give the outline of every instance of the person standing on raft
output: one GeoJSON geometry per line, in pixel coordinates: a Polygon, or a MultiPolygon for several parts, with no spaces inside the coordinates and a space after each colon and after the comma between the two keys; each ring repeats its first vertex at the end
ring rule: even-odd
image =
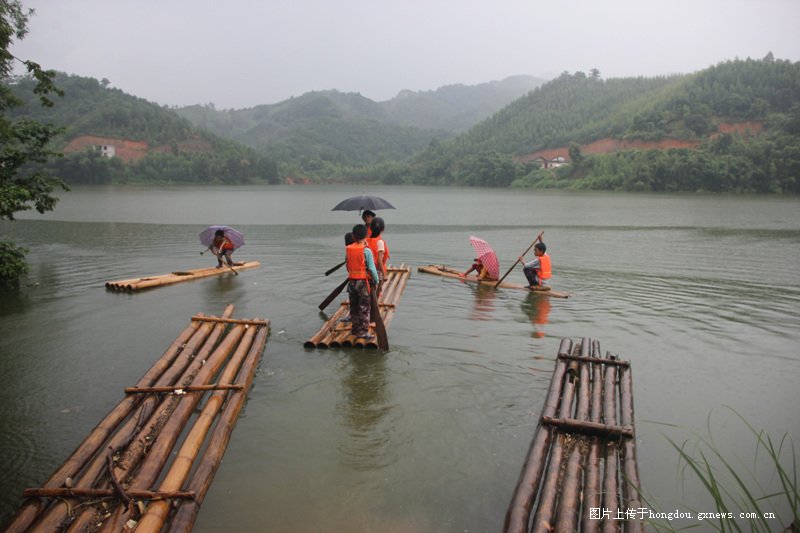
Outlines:
{"type": "Polygon", "coordinates": [[[355,243],[346,246],[346,264],[349,280],[348,284],[349,306],[351,322],[351,333],[358,338],[369,340],[375,339],[374,335],[369,334],[369,324],[371,308],[369,278],[377,288],[379,280],[372,253],[366,244],[367,228],[362,224],[354,226],[352,233],[355,243]]]}
{"type": "Polygon", "coordinates": [[[371,222],[369,235],[366,242],[373,255],[380,282],[377,295],[380,296],[382,286],[385,282],[387,278],[387,266],[390,256],[388,246],[382,236],[385,229],[385,224],[382,218],[376,217],[371,222]]]}
{"type": "Polygon", "coordinates": [[[361,216],[364,224],[367,229],[367,238],[372,237],[371,229],[371,225],[372,221],[376,216],[374,212],[370,210],[364,210],[361,216]]]}
{"type": "Polygon", "coordinates": [[[224,235],[224,230],[219,229],[215,232],[213,241],[208,248],[217,257],[218,261],[217,268],[221,268],[223,265],[223,258],[224,258],[228,266],[233,266],[231,256],[235,248],[234,244],[224,235]]]}
{"type": "Polygon", "coordinates": [[[546,285],[546,281],[551,278],[552,273],[550,256],[546,253],[547,247],[541,240],[534,245],[534,254],[536,257],[531,261],[526,263],[522,255],[518,259],[523,265],[523,272],[529,284],[528,288],[534,290],[542,287],[546,285]]]}

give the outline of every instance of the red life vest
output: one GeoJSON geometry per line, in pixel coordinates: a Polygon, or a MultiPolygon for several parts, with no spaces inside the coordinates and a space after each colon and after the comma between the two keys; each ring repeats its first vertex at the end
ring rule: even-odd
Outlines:
{"type": "Polygon", "coordinates": [[[540,280],[545,280],[551,278],[551,260],[549,255],[545,253],[541,256],[539,256],[540,266],[538,271],[538,275],[540,280]]]}
{"type": "Polygon", "coordinates": [[[364,252],[365,244],[354,243],[353,244],[346,246],[346,265],[349,275],[349,279],[367,279],[367,270],[364,252]]]}
{"type": "Polygon", "coordinates": [[[388,260],[390,257],[388,245],[386,243],[381,237],[374,238],[367,238],[367,244],[372,252],[375,265],[377,270],[382,271],[385,269],[385,265],[388,264],[388,260]],[[382,265],[378,265],[379,258],[378,255],[378,241],[383,241],[385,250],[382,265]]]}

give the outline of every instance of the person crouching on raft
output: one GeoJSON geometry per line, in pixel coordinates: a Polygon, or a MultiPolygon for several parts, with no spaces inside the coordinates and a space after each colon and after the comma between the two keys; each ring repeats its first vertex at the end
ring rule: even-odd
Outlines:
{"type": "Polygon", "coordinates": [[[491,275],[488,268],[483,264],[480,258],[475,258],[474,262],[468,270],[463,273],[458,274],[462,277],[465,277],[473,271],[477,271],[478,279],[480,280],[495,281],[498,279],[491,275]]]}
{"type": "Polygon", "coordinates": [[[541,241],[534,245],[534,254],[536,257],[531,261],[526,263],[522,255],[518,259],[523,265],[523,272],[529,284],[528,289],[536,289],[546,285],[546,281],[551,278],[551,261],[550,257],[546,252],[547,246],[541,241]]]}
{"type": "Polygon", "coordinates": [[[233,244],[224,234],[224,230],[217,230],[213,240],[209,248],[218,260],[217,268],[221,268],[223,265],[223,257],[226,261],[228,266],[233,266],[231,256],[235,248],[233,244]]]}
{"type": "Polygon", "coordinates": [[[370,235],[366,241],[367,245],[372,252],[376,268],[380,281],[378,288],[377,296],[380,296],[383,284],[387,281],[387,264],[390,257],[388,246],[382,236],[385,229],[385,224],[382,218],[377,217],[372,220],[370,228],[370,235]]]}
{"type": "Polygon", "coordinates": [[[346,246],[346,264],[349,280],[348,284],[349,306],[351,322],[351,333],[358,338],[371,340],[376,337],[370,334],[368,329],[371,309],[369,279],[371,279],[376,287],[379,281],[372,253],[366,243],[367,227],[360,224],[353,227],[352,233],[355,243],[346,246]]]}

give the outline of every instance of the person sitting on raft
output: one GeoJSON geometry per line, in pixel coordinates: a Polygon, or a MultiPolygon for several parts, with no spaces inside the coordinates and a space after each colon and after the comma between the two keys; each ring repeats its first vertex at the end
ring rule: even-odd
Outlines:
{"type": "Polygon", "coordinates": [[[528,288],[533,290],[538,289],[546,285],[547,280],[551,278],[551,261],[550,257],[546,252],[547,246],[541,241],[534,245],[534,254],[536,257],[531,261],[526,263],[522,255],[518,259],[523,265],[523,272],[529,284],[528,288]]]}
{"type": "Polygon", "coordinates": [[[351,333],[358,338],[371,341],[376,336],[369,334],[369,324],[371,307],[369,277],[376,287],[379,281],[371,250],[366,244],[367,227],[360,224],[353,227],[352,233],[355,243],[346,246],[346,264],[349,280],[348,284],[349,306],[351,322],[351,333]]]}
{"type": "Polygon", "coordinates": [[[223,265],[223,257],[226,261],[228,266],[233,266],[231,256],[235,248],[234,244],[224,235],[224,230],[217,230],[213,240],[209,248],[218,260],[217,268],[221,268],[223,265]]]}
{"type": "Polygon", "coordinates": [[[473,263],[469,269],[463,273],[458,274],[462,277],[465,277],[473,271],[477,272],[478,280],[496,281],[498,279],[491,275],[488,268],[483,264],[480,258],[475,258],[473,263]]]}

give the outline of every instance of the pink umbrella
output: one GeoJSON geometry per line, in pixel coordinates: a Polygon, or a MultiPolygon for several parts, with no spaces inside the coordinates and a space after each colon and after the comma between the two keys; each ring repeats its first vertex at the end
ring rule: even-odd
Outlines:
{"type": "Polygon", "coordinates": [[[487,269],[491,275],[496,279],[499,277],[499,270],[500,272],[499,262],[495,253],[486,241],[474,236],[470,236],[469,239],[472,246],[475,250],[478,258],[487,269]]]}

